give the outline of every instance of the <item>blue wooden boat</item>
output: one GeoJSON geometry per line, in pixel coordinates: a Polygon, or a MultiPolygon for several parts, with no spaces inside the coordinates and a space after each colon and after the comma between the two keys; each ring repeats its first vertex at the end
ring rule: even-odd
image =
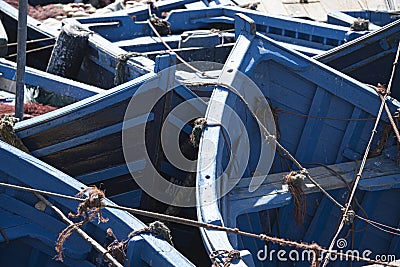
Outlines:
{"type": "MultiPolygon", "coordinates": [[[[33,155],[85,183],[98,185],[102,182],[107,191],[107,196],[115,202],[137,208],[140,204],[141,190],[135,184],[126,165],[122,149],[121,136],[125,113],[130,100],[141,85],[157,77],[157,73],[151,72],[138,78],[116,87],[86,98],[80,101],[41,116],[28,120],[20,122],[15,125],[15,131],[33,155]]],[[[163,119],[172,107],[167,104],[164,98],[154,107],[154,110],[143,114],[138,109],[136,117],[131,118],[132,128],[140,130],[146,125],[152,138],[156,138],[163,119]]],[[[172,97],[174,105],[188,99],[196,97],[188,88],[179,87],[172,97]]],[[[156,69],[164,64],[163,69],[171,64],[169,55],[160,57],[160,63],[156,63],[156,69]]],[[[146,165],[143,159],[137,159],[133,163],[137,168],[137,173],[142,173],[146,165]]],[[[155,89],[150,87],[147,92],[142,93],[139,97],[156,97],[151,95],[155,89]]],[[[154,154],[159,149],[155,143],[154,147],[148,148],[150,154],[154,154]]],[[[137,149],[144,149],[144,145],[138,139],[137,144],[137,149]]]]}
{"type": "MultiPolygon", "coordinates": [[[[205,118],[212,125],[205,128],[200,141],[197,174],[197,219],[202,222],[234,228],[257,234],[265,234],[299,242],[317,243],[326,249],[332,240],[342,213],[330,200],[308,181],[304,190],[306,197],[304,221],[298,223],[295,216],[293,199],[287,187],[283,186],[283,177],[296,168],[285,155],[277,153],[273,158],[274,147],[269,145],[253,114],[273,133],[271,123],[264,123],[262,118],[270,119],[274,115],[277,139],[299,161],[309,168],[310,175],[338,201],[344,205],[349,190],[341,179],[351,182],[358,167],[357,162],[363,154],[381,101],[376,92],[366,85],[299,53],[285,48],[266,36],[254,32],[254,25],[244,21],[241,34],[225,65],[219,80],[209,102],[205,118]],[[272,112],[271,116],[263,116],[262,101],[268,100],[272,112]],[[248,102],[247,107],[232,89],[233,86],[248,102]],[[261,98],[252,89],[255,85],[260,90],[261,98]],[[236,70],[249,77],[250,81],[238,74],[236,70]],[[268,168],[269,161],[273,165],[268,168]]],[[[358,188],[356,197],[362,208],[355,205],[354,210],[358,214],[397,228],[400,222],[400,211],[395,205],[399,200],[399,183],[397,179],[400,170],[396,162],[398,158],[396,149],[389,138],[381,156],[368,159],[366,170],[358,188]]],[[[273,243],[221,231],[201,229],[204,245],[209,253],[227,251],[221,256],[216,258],[217,264],[225,265],[228,252],[239,249],[241,258],[231,261],[230,266],[310,266],[310,259],[288,259],[291,247],[277,245],[273,243]],[[280,249],[285,251],[283,255],[287,260],[278,260],[277,253],[280,249]]],[[[398,237],[381,231],[356,218],[353,226],[346,226],[339,236],[349,245],[333,248],[346,250],[355,249],[361,252],[370,249],[372,258],[378,254],[393,255],[400,258],[398,237]]],[[[390,98],[387,102],[392,112],[400,107],[400,102],[390,98]]],[[[382,120],[374,146],[385,135],[382,127],[386,122],[382,120]]],[[[338,260],[330,264],[334,266],[349,266],[351,262],[338,260]]],[[[353,261],[353,267],[367,263],[353,261]]]]}
{"type": "MultiPolygon", "coordinates": [[[[162,82],[153,81],[158,77],[156,72],[150,72],[145,75],[116,87],[54,111],[16,124],[14,130],[28,149],[34,156],[72,176],[81,182],[88,185],[95,185],[105,190],[107,197],[118,204],[131,207],[138,207],[163,213],[169,206],[147,195],[136,181],[142,179],[151,179],[153,167],[167,180],[175,180],[178,184],[185,180],[188,174],[181,171],[168,161],[163,152],[160,141],[161,131],[162,126],[166,124],[166,117],[170,118],[172,127],[177,127],[185,146],[189,146],[189,136],[192,130],[190,125],[180,118],[170,114],[175,107],[189,100],[196,101],[191,105],[198,117],[205,113],[206,105],[194,93],[183,85],[179,85],[170,91],[166,91],[169,82],[173,82],[175,73],[162,74],[162,82]],[[127,131],[136,138],[124,148],[122,141],[123,131],[127,131]],[[137,152],[134,158],[126,158],[124,154],[126,149],[133,149],[137,152]],[[135,101],[129,105],[133,108],[134,115],[125,115],[127,109],[131,99],[135,94],[135,101]],[[154,86],[138,92],[141,86],[152,82],[154,86]],[[146,109],[152,106],[143,103],[155,103],[151,110],[146,109]],[[185,126],[180,134],[179,125],[185,126]]],[[[177,248],[196,261],[208,261],[207,255],[202,251],[202,247],[198,247],[198,253],[194,254],[184,241],[188,238],[201,242],[199,234],[191,228],[176,228],[172,226],[177,248]]],[[[157,57],[155,67],[158,72],[173,65],[176,59],[173,55],[166,55],[157,57]]],[[[182,216],[194,218],[196,213],[194,209],[183,209],[182,216]]],[[[193,154],[195,150],[189,148],[189,153],[193,154]]]]}
{"type": "MultiPolygon", "coordinates": [[[[290,47],[309,55],[315,55],[367,33],[350,31],[348,27],[335,26],[299,19],[267,15],[258,12],[236,7],[215,7],[198,10],[175,10],[169,13],[165,21],[169,23],[171,34],[163,37],[172,49],[187,61],[205,60],[223,63],[233,45],[234,37],[233,31],[234,27],[234,15],[239,12],[248,15],[256,22],[259,31],[290,47]],[[215,26],[218,22],[219,31],[212,30],[215,26]]],[[[66,24],[72,25],[76,24],[83,28],[97,33],[89,36],[87,50],[77,80],[103,88],[112,88],[114,84],[114,78],[116,74],[116,67],[123,57],[126,62],[126,80],[130,80],[140,76],[152,69],[154,64],[153,60],[156,55],[166,51],[164,44],[157,38],[148,24],[148,11],[135,9],[131,12],[125,11],[99,17],[72,19],[65,20],[66,24]],[[131,20],[134,15],[135,20],[131,20]]],[[[159,16],[158,11],[153,11],[159,16]]]]}
{"type": "MultiPolygon", "coordinates": [[[[360,81],[368,84],[377,85],[378,83],[387,84],[391,75],[392,65],[394,60],[400,38],[399,29],[400,31],[400,21],[398,20],[387,25],[376,31],[370,33],[358,39],[349,42],[313,58],[360,81]]],[[[391,95],[398,99],[400,98],[400,91],[395,86],[391,95]]],[[[399,70],[397,70],[392,83],[396,84],[400,83],[399,70]]]]}
{"type": "MultiPolygon", "coordinates": [[[[98,252],[80,236],[74,234],[68,238],[63,247],[63,262],[57,262],[54,258],[56,254],[55,247],[58,235],[68,225],[59,216],[31,193],[0,187],[0,196],[2,203],[0,210],[0,224],[1,228],[0,241],[0,266],[109,266],[102,254],[98,252]]],[[[51,166],[5,143],[0,140],[0,181],[4,183],[21,186],[73,196],[80,192],[85,185],[51,166]]],[[[166,241],[155,235],[143,233],[130,239],[127,245],[125,266],[194,266],[183,256],[178,252],[166,241]]],[[[104,218],[108,218],[108,223],[97,223],[96,219],[81,227],[84,231],[101,245],[106,247],[114,240],[107,235],[107,229],[111,228],[116,237],[122,240],[126,240],[130,232],[146,228],[145,224],[127,212],[105,208],[101,211],[104,218]]],[[[69,212],[76,213],[78,202],[55,197],[48,197],[48,200],[65,214],[69,212]]],[[[105,203],[112,204],[109,200],[105,199],[105,203]]]]}
{"type": "MultiPolygon", "coordinates": [[[[299,19],[278,16],[266,15],[259,12],[231,6],[216,7],[193,10],[172,10],[165,19],[169,24],[171,34],[165,37],[165,41],[174,49],[193,47],[213,47],[233,42],[234,36],[229,30],[233,30],[234,20],[234,15],[240,12],[252,18],[256,23],[260,32],[299,50],[308,54],[316,54],[344,43],[365,33],[349,31],[349,27],[341,27],[299,19]],[[215,23],[218,23],[219,28],[215,30],[215,23]],[[204,31],[214,29],[210,32],[204,31]]],[[[141,53],[166,49],[162,43],[155,35],[147,23],[148,13],[135,11],[109,15],[101,17],[81,18],[76,20],[123,50],[141,53]],[[135,20],[131,20],[132,16],[135,16],[135,20]]],[[[159,11],[155,11],[156,16],[160,16],[159,11]]]]}

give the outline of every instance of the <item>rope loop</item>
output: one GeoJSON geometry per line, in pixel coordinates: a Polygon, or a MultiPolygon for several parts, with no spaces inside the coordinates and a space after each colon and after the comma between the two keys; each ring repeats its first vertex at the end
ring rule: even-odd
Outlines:
{"type": "Polygon", "coordinates": [[[222,266],[226,267],[230,266],[231,263],[236,260],[241,259],[240,251],[238,250],[233,250],[229,251],[225,250],[215,250],[210,253],[210,259],[213,260],[213,265],[211,266],[216,267],[220,265],[217,263],[217,259],[222,257],[221,261],[226,263],[222,266]]]}
{"type": "Polygon", "coordinates": [[[166,241],[173,246],[172,238],[170,229],[163,223],[159,221],[155,221],[155,222],[149,224],[149,226],[139,230],[132,231],[128,236],[129,240],[130,239],[135,236],[146,233],[149,233],[153,234],[162,238],[166,241]]]}

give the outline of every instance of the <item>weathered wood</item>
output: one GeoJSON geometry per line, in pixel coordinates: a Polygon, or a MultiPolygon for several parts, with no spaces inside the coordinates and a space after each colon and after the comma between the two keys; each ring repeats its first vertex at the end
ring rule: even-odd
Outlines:
{"type": "MultiPolygon", "coordinates": [[[[354,178],[357,167],[357,162],[349,162],[345,163],[337,164],[324,167],[317,167],[308,169],[311,177],[327,191],[346,187],[346,185],[335,172],[341,175],[347,183],[351,183],[354,178]]],[[[268,175],[262,185],[254,192],[250,193],[248,189],[249,183],[249,179],[241,179],[237,186],[234,189],[234,193],[230,195],[230,200],[234,200],[250,198],[256,198],[265,196],[269,191],[273,194],[285,192],[288,192],[287,188],[283,185],[283,177],[289,173],[287,172],[283,173],[280,173],[268,175]],[[273,189],[277,190],[279,191],[273,191],[273,189]]],[[[370,179],[381,177],[390,176],[396,174],[400,174],[400,170],[394,161],[385,158],[383,156],[369,159],[368,158],[361,182],[370,179]]],[[[319,189],[310,182],[306,180],[304,190],[305,194],[311,194],[319,191],[319,189]]],[[[232,182],[238,181],[233,179],[232,182]]]]}
{"type": "Polygon", "coordinates": [[[77,76],[85,54],[86,52],[87,44],[90,32],[88,30],[84,29],[76,24],[67,24],[64,25],[60,34],[57,39],[56,43],[53,49],[49,63],[46,71],[53,74],[72,79],[77,76]]]}
{"type": "Polygon", "coordinates": [[[1,21],[0,22],[0,57],[3,57],[7,55],[8,49],[7,45],[8,43],[8,37],[3,25],[1,21]]]}

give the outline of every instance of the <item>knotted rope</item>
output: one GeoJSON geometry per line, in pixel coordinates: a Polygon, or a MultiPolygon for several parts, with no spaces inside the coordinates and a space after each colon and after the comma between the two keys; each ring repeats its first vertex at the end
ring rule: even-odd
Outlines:
{"type": "Polygon", "coordinates": [[[189,140],[192,145],[194,148],[198,148],[199,146],[201,135],[203,131],[207,125],[207,122],[205,118],[199,118],[195,120],[193,130],[189,140]]]}
{"type": "Polygon", "coordinates": [[[240,251],[236,250],[226,251],[228,250],[216,250],[212,252],[209,254],[210,258],[213,262],[213,267],[218,267],[219,265],[217,261],[217,258],[221,258],[222,256],[222,261],[225,262],[223,266],[226,267],[230,266],[230,265],[234,260],[241,259],[240,251]]]}
{"type": "Polygon", "coordinates": [[[366,20],[361,18],[357,18],[350,26],[351,30],[356,31],[367,31],[369,28],[369,20],[366,20]]]}
{"type": "Polygon", "coordinates": [[[306,206],[306,202],[304,193],[303,188],[305,182],[306,176],[302,171],[292,171],[284,177],[284,182],[287,186],[288,184],[288,189],[290,193],[292,196],[294,203],[294,213],[293,215],[295,219],[296,225],[301,225],[304,221],[306,206]]]}
{"type": "Polygon", "coordinates": [[[114,81],[114,85],[117,86],[126,82],[126,64],[129,58],[130,58],[133,56],[143,56],[143,54],[142,53],[132,52],[127,52],[127,53],[120,55],[117,56],[117,61],[115,71],[114,81]]]}
{"type": "Polygon", "coordinates": [[[153,14],[150,19],[150,21],[151,23],[160,35],[166,35],[171,34],[171,32],[170,23],[166,20],[159,18],[153,14]]]}
{"type": "Polygon", "coordinates": [[[355,211],[353,210],[348,210],[346,214],[344,214],[344,222],[346,225],[350,225],[353,224],[354,220],[356,216],[355,211]]]}
{"type": "Polygon", "coordinates": [[[0,119],[0,135],[3,140],[7,143],[27,153],[29,153],[29,152],[28,148],[24,145],[22,141],[17,135],[14,130],[14,126],[19,120],[13,116],[11,115],[6,114],[3,118],[0,119]]]}
{"type": "Polygon", "coordinates": [[[114,240],[111,244],[107,246],[107,251],[116,259],[123,265],[126,260],[126,252],[128,243],[131,238],[138,235],[148,233],[153,234],[162,238],[166,241],[173,246],[172,238],[171,233],[168,227],[163,223],[159,221],[154,222],[149,224],[149,226],[139,230],[133,231],[128,235],[128,240],[118,241],[117,237],[114,234],[111,228],[107,228],[107,234],[114,238],[114,240]]]}
{"type": "Polygon", "coordinates": [[[83,216],[84,218],[83,220],[72,225],[67,226],[58,236],[55,248],[57,254],[55,258],[56,260],[63,261],[63,246],[65,242],[70,235],[76,231],[77,227],[80,228],[87,223],[96,217],[98,217],[99,223],[101,222],[104,223],[108,221],[108,219],[103,217],[100,210],[105,206],[103,199],[105,198],[105,194],[94,186],[93,187],[89,187],[83,190],[76,195],[78,197],[82,197],[88,191],[88,196],[85,201],[79,204],[77,210],[76,215],[70,212],[68,215],[69,217],[76,218],[83,216]]]}

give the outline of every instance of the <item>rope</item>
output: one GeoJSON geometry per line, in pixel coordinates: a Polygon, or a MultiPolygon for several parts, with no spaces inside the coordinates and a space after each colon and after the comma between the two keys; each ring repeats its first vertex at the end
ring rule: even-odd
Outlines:
{"type": "Polygon", "coordinates": [[[129,239],[135,236],[146,233],[150,233],[160,237],[164,239],[166,241],[171,245],[173,246],[172,238],[170,229],[163,223],[159,221],[155,221],[155,222],[149,224],[149,226],[139,230],[133,231],[128,235],[129,239]]]}
{"type": "Polygon", "coordinates": [[[15,123],[19,121],[18,119],[11,115],[6,114],[3,118],[0,119],[0,135],[3,140],[7,143],[29,154],[29,152],[28,148],[24,145],[22,141],[17,135],[14,130],[14,127],[15,123]]]}
{"type": "Polygon", "coordinates": [[[201,135],[207,125],[207,122],[205,118],[199,118],[195,120],[193,129],[192,130],[192,134],[188,137],[190,138],[189,140],[191,144],[194,148],[198,148],[199,146],[201,135]]]}
{"type": "MultiPolygon", "coordinates": [[[[316,244],[299,243],[299,242],[287,240],[281,238],[273,237],[263,234],[255,234],[239,230],[238,228],[233,228],[205,223],[185,218],[182,218],[153,212],[110,204],[104,204],[101,208],[111,208],[126,211],[136,215],[154,218],[158,220],[170,222],[195,227],[210,229],[240,235],[275,243],[284,246],[289,246],[304,249],[314,250],[318,249],[319,252],[329,253],[344,257],[348,257],[355,260],[365,261],[370,263],[379,264],[386,266],[391,266],[396,267],[396,265],[384,262],[382,262],[352,255],[348,255],[332,250],[322,248],[316,244]]],[[[24,188],[21,190],[29,192],[44,192],[44,194],[51,196],[56,196],[67,199],[73,199],[80,202],[84,202],[87,200],[80,198],[74,198],[70,196],[63,195],[30,188],[24,188]]],[[[20,186],[5,184],[9,188],[20,189],[20,186]]],[[[0,183],[0,187],[4,185],[4,183],[0,183]]]]}
{"type": "Polygon", "coordinates": [[[117,86],[126,82],[126,63],[129,58],[138,54],[139,53],[133,52],[128,52],[128,53],[120,55],[117,56],[117,61],[115,71],[114,81],[114,85],[117,86]]]}
{"type": "Polygon", "coordinates": [[[227,136],[225,132],[225,129],[221,123],[217,123],[209,122],[204,118],[199,118],[195,120],[194,127],[192,130],[192,134],[188,137],[190,137],[190,142],[194,148],[198,148],[200,141],[202,132],[204,131],[205,127],[211,126],[210,127],[216,126],[220,126],[221,128],[222,135],[224,139],[225,144],[228,154],[230,154],[231,150],[227,136]]]}
{"type": "MultiPolygon", "coordinates": [[[[43,41],[54,40],[57,38],[55,37],[47,37],[46,38],[36,39],[34,40],[30,40],[26,41],[26,44],[29,44],[43,41]]],[[[4,47],[8,47],[17,46],[18,43],[7,43],[9,44],[1,45],[0,44],[0,48],[4,47]]]]}
{"type": "Polygon", "coordinates": [[[400,229],[389,226],[375,221],[371,220],[367,218],[364,218],[356,214],[355,217],[359,219],[364,221],[375,228],[387,233],[394,235],[400,236],[400,229]],[[394,230],[392,231],[384,229],[384,227],[389,229],[394,230]],[[395,232],[394,231],[397,231],[397,233],[395,232]]]}
{"type": "MultiPolygon", "coordinates": [[[[381,117],[386,97],[386,94],[385,97],[380,106],[377,118],[364,154],[360,167],[359,171],[356,176],[351,192],[346,205],[345,206],[342,218],[339,226],[336,233],[333,238],[329,247],[329,250],[331,250],[335,244],[337,238],[345,223],[347,214],[348,214],[350,206],[350,204],[352,201],[360,179],[361,179],[363,170],[371,147],[372,142],[376,132],[377,132],[377,128],[380,118],[381,117]]],[[[330,255],[329,254],[325,256],[323,267],[327,266],[328,260],[328,259],[330,255]]]]}
{"type": "Polygon", "coordinates": [[[108,251],[104,249],[101,245],[97,243],[97,241],[92,238],[75,224],[70,220],[68,218],[64,213],[41,195],[37,193],[34,193],[37,198],[39,199],[48,206],[61,217],[63,221],[70,225],[67,227],[69,227],[73,228],[76,232],[84,238],[84,240],[91,244],[94,248],[104,256],[113,266],[122,267],[122,265],[115,259],[110,255],[108,251]]]}
{"type": "Polygon", "coordinates": [[[217,261],[217,259],[221,258],[222,262],[225,262],[223,266],[224,267],[229,267],[233,261],[240,259],[241,259],[240,251],[238,250],[233,250],[229,251],[225,250],[214,250],[216,251],[212,251],[209,256],[212,261],[213,261],[212,267],[218,267],[219,265],[217,261]]]}
{"type": "Polygon", "coordinates": [[[278,113],[285,114],[289,114],[294,116],[303,117],[314,119],[318,119],[336,121],[365,121],[374,120],[377,118],[371,118],[373,117],[367,118],[339,118],[331,117],[317,116],[300,113],[293,112],[285,110],[281,108],[276,108],[276,112],[278,113]]]}
{"type": "MultiPolygon", "coordinates": [[[[217,78],[212,76],[211,76],[200,70],[191,65],[187,62],[180,56],[177,53],[176,55],[177,59],[186,66],[190,69],[202,76],[210,78],[217,78]]],[[[168,45],[157,30],[152,23],[151,20],[149,20],[147,21],[150,27],[155,34],[160,40],[163,44],[168,50],[170,52],[174,52],[172,48],[168,45]]]]}
{"type": "MultiPolygon", "coordinates": [[[[50,44],[52,45],[49,45],[33,49],[29,50],[26,51],[27,55],[29,53],[31,53],[43,50],[50,48],[51,48],[55,45],[54,44],[50,44]]],[[[17,56],[17,54],[11,54],[9,55],[8,55],[4,58],[9,58],[17,56]]]]}
{"type": "Polygon", "coordinates": [[[398,62],[400,54],[400,41],[399,41],[397,50],[394,62],[393,61],[393,65],[391,75],[389,81],[389,82],[386,93],[389,95],[391,94],[391,91],[393,79],[395,74],[395,70],[398,64],[398,62]]]}
{"type": "MultiPolygon", "coordinates": [[[[385,112],[386,112],[390,123],[396,136],[398,143],[400,143],[400,134],[397,126],[386,102],[385,100],[385,106],[384,104],[385,112]]],[[[388,89],[387,89],[382,85],[378,83],[378,86],[374,86],[369,84],[367,84],[368,86],[376,90],[378,93],[381,92],[386,89],[387,91],[386,92],[388,96],[389,94],[389,86],[388,89]]],[[[384,101],[384,96],[381,94],[379,94],[381,101],[384,101]]],[[[396,58],[395,61],[397,62],[398,60],[398,54],[396,54],[396,58]]],[[[392,65],[397,66],[397,63],[392,65]]]]}
{"type": "Polygon", "coordinates": [[[56,260],[63,261],[63,246],[65,242],[71,234],[77,231],[77,230],[96,217],[98,217],[98,221],[104,223],[109,219],[103,218],[102,214],[100,210],[104,207],[103,199],[105,198],[104,192],[103,192],[95,187],[88,187],[77,194],[78,198],[82,196],[88,191],[88,197],[82,202],[78,205],[77,211],[76,215],[70,212],[67,216],[74,218],[85,217],[82,221],[76,223],[70,224],[60,233],[57,239],[55,249],[57,253],[56,260]]]}
{"type": "MultiPolygon", "coordinates": [[[[231,85],[219,82],[204,82],[200,85],[206,85],[225,86],[236,94],[244,104],[249,111],[257,122],[259,126],[263,130],[265,134],[265,138],[269,140],[269,141],[273,141],[280,150],[289,157],[289,158],[303,173],[307,178],[309,180],[326,196],[337,206],[342,209],[344,207],[335,199],[323,188],[310,176],[308,172],[294,157],[286,148],[282,146],[275,136],[269,133],[268,129],[262,124],[258,118],[250,108],[249,105],[242,95],[233,87],[231,85]]],[[[187,85],[200,84],[198,83],[192,83],[188,82],[184,84],[187,85]]]]}
{"type": "Polygon", "coordinates": [[[364,19],[360,18],[357,18],[357,19],[353,21],[354,22],[350,25],[350,29],[354,31],[368,31],[369,29],[369,20],[364,19]]]}
{"type": "MultiPolygon", "coordinates": [[[[330,251],[333,247],[339,234],[343,227],[348,216],[348,212],[360,179],[361,179],[363,170],[373,141],[374,136],[377,131],[377,127],[380,119],[382,115],[383,109],[386,103],[386,98],[391,92],[391,88],[394,75],[396,67],[398,63],[399,56],[400,50],[400,43],[399,43],[395,59],[394,61],[391,75],[387,89],[382,86],[379,83],[377,89],[378,95],[383,94],[385,95],[381,96],[380,95],[381,103],[375,123],[368,143],[361,163],[359,171],[356,176],[353,186],[346,205],[344,211],[341,221],[336,233],[333,238],[329,247],[330,251]]],[[[325,267],[328,263],[330,254],[327,254],[324,260],[323,267],[325,267]]]]}
{"type": "Polygon", "coordinates": [[[125,252],[130,239],[133,237],[141,234],[150,233],[160,237],[167,241],[167,242],[173,246],[172,239],[170,232],[167,226],[163,223],[159,221],[154,222],[149,224],[149,226],[139,230],[133,231],[129,234],[127,239],[119,242],[117,238],[114,234],[111,228],[107,228],[107,234],[115,239],[113,242],[107,246],[107,251],[123,265],[126,260],[126,254],[125,252]]]}
{"type": "Polygon", "coordinates": [[[288,184],[288,189],[293,199],[294,205],[294,211],[293,215],[295,219],[296,225],[301,225],[304,221],[305,214],[306,210],[306,202],[303,189],[304,183],[305,178],[306,180],[306,176],[301,172],[292,171],[284,177],[284,182],[287,186],[288,184]]]}

